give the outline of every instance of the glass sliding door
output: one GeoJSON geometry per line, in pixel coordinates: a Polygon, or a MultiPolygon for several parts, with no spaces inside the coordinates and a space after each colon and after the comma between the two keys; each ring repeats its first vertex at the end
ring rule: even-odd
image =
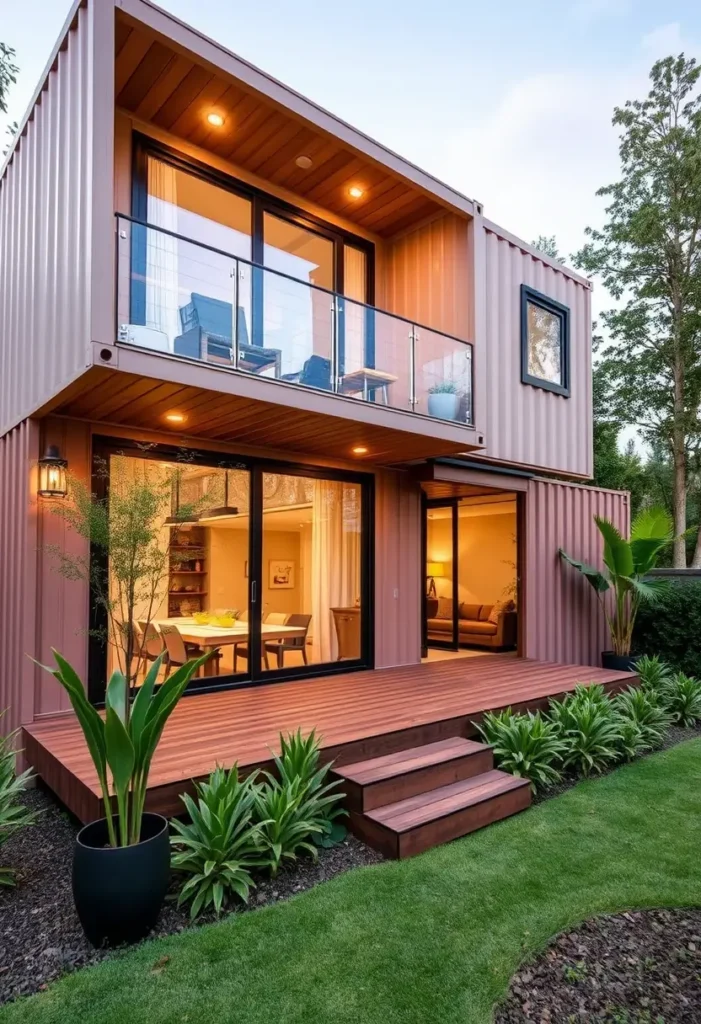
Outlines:
{"type": "Polygon", "coordinates": [[[425,599],[426,619],[426,638],[429,646],[458,648],[457,611],[457,560],[456,553],[457,503],[452,501],[444,504],[429,502],[426,509],[426,595],[425,599]]]}
{"type": "Polygon", "coordinates": [[[362,656],[362,616],[368,613],[362,602],[362,493],[360,484],[338,480],[265,472],[262,479],[261,666],[263,673],[285,668],[341,662],[359,662],[362,656]]]}
{"type": "Polygon", "coordinates": [[[131,632],[138,653],[131,666],[132,684],[139,687],[157,656],[164,655],[158,683],[187,659],[211,650],[212,656],[192,681],[191,688],[207,688],[371,666],[371,482],[361,474],[343,474],[326,471],[227,459],[208,453],[151,446],[146,452],[127,442],[123,446],[104,440],[96,445],[93,491],[107,506],[114,526],[111,558],[93,552],[93,579],[103,581],[103,601],[95,588],[91,603],[89,692],[96,704],[104,700],[106,681],[116,668],[126,669],[126,639],[131,632]],[[134,509],[138,509],[140,574],[134,607],[129,611],[130,542],[134,509]]]}

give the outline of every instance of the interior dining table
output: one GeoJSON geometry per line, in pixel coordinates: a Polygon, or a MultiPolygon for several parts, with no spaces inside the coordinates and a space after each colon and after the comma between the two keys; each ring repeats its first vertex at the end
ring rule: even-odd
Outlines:
{"type": "MultiPolygon", "coordinates": [[[[193,617],[181,617],[160,618],[153,623],[158,627],[162,624],[176,626],[184,642],[195,644],[206,650],[248,641],[249,637],[249,625],[247,621],[237,620],[234,625],[225,627],[209,624],[198,624],[193,617]]],[[[261,627],[262,642],[304,637],[306,632],[305,627],[263,623],[261,627]]],[[[202,675],[213,675],[213,660],[204,663],[202,675]]],[[[282,663],[278,654],[278,666],[282,663]]]]}

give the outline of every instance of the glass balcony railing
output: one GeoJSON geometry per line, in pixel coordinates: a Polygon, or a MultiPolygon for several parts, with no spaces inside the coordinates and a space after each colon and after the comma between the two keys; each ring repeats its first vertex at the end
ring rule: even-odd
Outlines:
{"type": "Polygon", "coordinates": [[[397,409],[471,425],[473,384],[472,344],[345,297],[305,281],[130,217],[117,215],[117,329],[119,342],[328,392],[397,409]]]}

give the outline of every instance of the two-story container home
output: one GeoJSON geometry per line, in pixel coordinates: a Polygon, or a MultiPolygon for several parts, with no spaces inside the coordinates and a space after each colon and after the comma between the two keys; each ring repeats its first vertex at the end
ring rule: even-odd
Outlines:
{"type": "Polygon", "coordinates": [[[558,547],[590,560],[598,558],[594,512],[627,526],[627,496],[583,486],[592,473],[590,283],[486,219],[482,207],[145,0],[76,1],[0,174],[0,707],[9,707],[4,726],[24,726],[27,755],[64,800],[84,818],[98,809],[90,773],[62,690],[26,656],[46,662],[55,646],[76,665],[97,705],[103,700],[110,654],[89,631],[97,616],[87,587],[56,574],[47,547],[89,554],[53,510],[63,470],[104,489],[111,475],[181,465],[172,506],[195,495],[203,510],[192,524],[164,531],[177,555],[155,619],[155,643],[216,643],[220,654],[181,704],[153,773],[165,805],[176,806],[177,787],[222,760],[259,764],[280,728],[316,726],[342,761],[468,733],[470,717],[489,707],[538,701],[602,670],[563,667],[597,665],[605,640],[596,605],[575,575],[560,571],[558,547]],[[235,624],[207,626],[207,615],[235,624]]]}

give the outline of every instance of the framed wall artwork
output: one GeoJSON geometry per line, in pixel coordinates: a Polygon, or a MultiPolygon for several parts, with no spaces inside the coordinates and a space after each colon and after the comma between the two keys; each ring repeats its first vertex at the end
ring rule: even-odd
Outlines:
{"type": "Polygon", "coordinates": [[[295,585],[295,562],[288,559],[271,559],[269,562],[269,589],[293,589],[295,585]]]}

